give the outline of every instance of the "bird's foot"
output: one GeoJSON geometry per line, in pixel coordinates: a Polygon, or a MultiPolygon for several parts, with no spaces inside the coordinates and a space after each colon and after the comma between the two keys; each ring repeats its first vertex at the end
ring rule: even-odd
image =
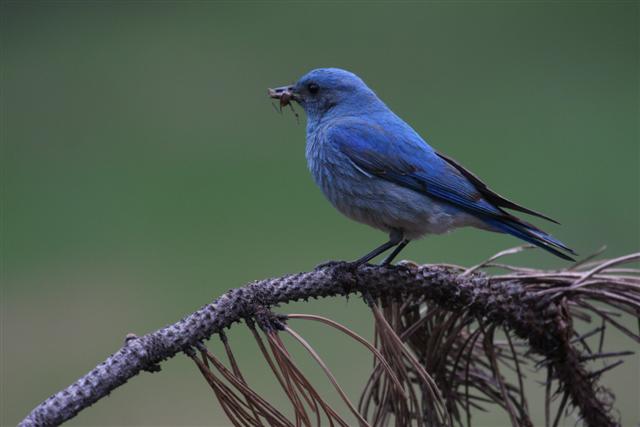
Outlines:
{"type": "Polygon", "coordinates": [[[319,264],[315,266],[314,270],[329,268],[334,267],[338,265],[343,264],[346,262],[344,261],[330,260],[332,261],[327,261],[319,264]]]}
{"type": "Polygon", "coordinates": [[[328,261],[317,265],[314,269],[316,270],[320,269],[335,268],[339,267],[345,269],[355,269],[364,263],[359,262],[339,261],[328,261]]]}
{"type": "Polygon", "coordinates": [[[402,260],[393,265],[396,267],[399,267],[407,269],[412,270],[418,269],[421,266],[417,262],[409,260],[402,260]]]}

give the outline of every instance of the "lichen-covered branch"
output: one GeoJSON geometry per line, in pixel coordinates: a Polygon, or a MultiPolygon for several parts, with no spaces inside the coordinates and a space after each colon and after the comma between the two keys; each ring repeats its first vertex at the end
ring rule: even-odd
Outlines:
{"type": "Polygon", "coordinates": [[[528,342],[533,351],[543,356],[560,381],[570,400],[579,410],[584,422],[590,426],[607,426],[616,425],[607,405],[598,395],[597,377],[588,372],[578,350],[574,347],[570,309],[575,305],[588,311],[587,301],[594,297],[593,292],[603,292],[602,299],[611,298],[613,306],[637,316],[640,305],[640,285],[637,280],[608,277],[606,270],[596,270],[597,266],[583,266],[584,270],[557,272],[556,276],[530,269],[516,270],[507,275],[492,277],[477,271],[464,271],[457,267],[430,265],[405,265],[394,267],[332,263],[308,272],[252,282],[243,287],[230,290],[211,303],[173,324],[146,335],[128,339],[122,348],[77,381],[40,404],[20,423],[21,427],[58,425],[71,418],[143,371],[158,371],[160,362],[184,351],[190,352],[213,335],[242,320],[254,318],[257,312],[280,304],[312,298],[343,296],[355,293],[364,293],[370,298],[400,299],[416,295],[445,310],[463,310],[482,320],[485,326],[495,325],[507,328],[528,342]],[[594,283],[605,283],[600,288],[593,288],[594,283]],[[607,283],[615,284],[608,288],[607,283]]]}

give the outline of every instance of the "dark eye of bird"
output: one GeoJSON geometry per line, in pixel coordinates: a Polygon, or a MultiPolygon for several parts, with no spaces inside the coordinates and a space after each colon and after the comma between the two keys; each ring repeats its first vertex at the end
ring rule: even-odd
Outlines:
{"type": "Polygon", "coordinates": [[[318,85],[314,83],[309,83],[311,84],[308,84],[307,88],[311,94],[315,94],[319,91],[319,87],[318,85]]]}

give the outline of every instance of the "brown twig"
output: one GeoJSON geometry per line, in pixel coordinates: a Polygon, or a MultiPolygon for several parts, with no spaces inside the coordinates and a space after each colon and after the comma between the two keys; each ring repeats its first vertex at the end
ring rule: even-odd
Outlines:
{"type": "MultiPolygon", "coordinates": [[[[640,277],[617,267],[621,262],[637,260],[639,255],[633,254],[616,260],[583,264],[570,271],[513,270],[509,275],[491,276],[476,272],[463,275],[461,267],[428,265],[390,267],[333,263],[308,272],[253,282],[247,286],[229,291],[213,302],[176,323],[149,334],[128,340],[123,347],[77,381],[40,404],[21,422],[20,426],[43,426],[58,425],[71,418],[143,371],[158,371],[160,362],[192,348],[240,320],[251,321],[259,310],[302,299],[365,293],[374,299],[385,298],[398,301],[414,298],[449,312],[463,312],[471,318],[481,319],[485,327],[504,327],[528,342],[530,351],[542,356],[572,404],[576,407],[587,426],[612,426],[617,424],[611,415],[608,403],[600,398],[597,378],[603,372],[589,373],[582,355],[572,344],[575,333],[571,324],[570,304],[576,304],[635,339],[639,336],[612,319],[601,307],[607,305],[614,310],[640,314],[640,277]]],[[[255,418],[244,399],[220,382],[208,378],[229,412],[243,411],[246,421],[255,418]]],[[[282,379],[287,387],[303,387],[293,366],[282,379]],[[297,380],[296,385],[286,384],[287,379],[297,380]]],[[[277,336],[269,335],[269,343],[285,364],[286,350],[280,347],[277,336]]],[[[500,399],[500,391],[494,387],[484,390],[495,400],[500,399]]],[[[473,366],[467,365],[467,378],[480,375],[473,366]]],[[[410,362],[416,362],[412,353],[404,353],[410,362]]],[[[238,380],[236,385],[246,392],[243,381],[238,380]]],[[[477,335],[472,339],[471,347],[476,348],[477,335]]],[[[298,395],[308,399],[308,390],[298,395]]],[[[434,399],[438,391],[436,386],[431,392],[434,399]]],[[[392,321],[400,326],[401,317],[392,321]]],[[[207,369],[201,360],[198,368],[207,369]]],[[[430,383],[428,375],[422,379],[430,383]]],[[[473,397],[467,392],[467,401],[473,397]]]]}

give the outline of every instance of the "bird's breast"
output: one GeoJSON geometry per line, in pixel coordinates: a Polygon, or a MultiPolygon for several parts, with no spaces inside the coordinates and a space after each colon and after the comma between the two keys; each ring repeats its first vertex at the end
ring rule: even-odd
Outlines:
{"type": "Polygon", "coordinates": [[[324,130],[319,129],[307,137],[306,155],[308,166],[314,180],[327,198],[341,213],[354,220],[388,232],[395,229],[402,230],[406,237],[413,239],[428,234],[440,234],[460,226],[475,225],[473,218],[453,206],[371,174],[357,167],[337,146],[326,140],[324,130]]]}

